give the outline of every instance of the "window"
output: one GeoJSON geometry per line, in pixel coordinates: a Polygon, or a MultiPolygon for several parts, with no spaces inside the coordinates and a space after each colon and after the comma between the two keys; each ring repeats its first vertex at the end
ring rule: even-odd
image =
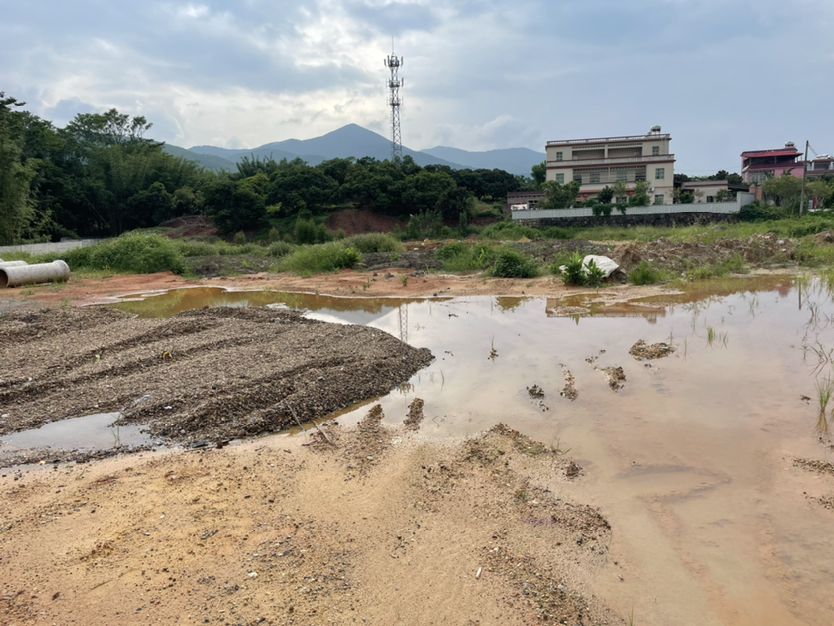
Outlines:
{"type": "Polygon", "coordinates": [[[708,203],[712,203],[715,201],[714,196],[706,196],[706,202],[708,203]]]}
{"type": "Polygon", "coordinates": [[[752,182],[756,184],[761,184],[773,175],[771,172],[763,171],[758,172],[754,172],[752,175],[752,182]]]}
{"type": "Polygon", "coordinates": [[[627,204],[628,202],[628,197],[626,196],[616,197],[616,203],[619,204],[627,204]]]}
{"type": "Polygon", "coordinates": [[[665,179],[665,168],[656,168],[655,173],[655,179],[657,180],[661,180],[665,179]]]}
{"type": "Polygon", "coordinates": [[[573,180],[581,185],[582,183],[582,175],[577,173],[576,172],[573,176],[573,180]]]}
{"type": "Polygon", "coordinates": [[[660,205],[664,204],[664,196],[661,194],[654,196],[654,204],[656,205],[660,205]]]}
{"type": "Polygon", "coordinates": [[[627,172],[624,170],[619,170],[617,171],[616,172],[616,180],[619,182],[627,182],[627,177],[628,179],[627,172]]]}
{"type": "Polygon", "coordinates": [[[652,149],[652,155],[655,156],[656,156],[660,154],[660,147],[658,146],[653,146],[652,149]]]}
{"type": "Polygon", "coordinates": [[[590,183],[594,184],[596,183],[600,183],[600,173],[598,172],[592,172],[590,175],[590,183]]]}
{"type": "Polygon", "coordinates": [[[562,161],[563,159],[563,152],[559,151],[561,152],[556,152],[556,161],[562,161]]]}
{"type": "Polygon", "coordinates": [[[565,174],[563,173],[559,173],[555,174],[555,182],[560,184],[564,184],[565,182],[565,174]]]}

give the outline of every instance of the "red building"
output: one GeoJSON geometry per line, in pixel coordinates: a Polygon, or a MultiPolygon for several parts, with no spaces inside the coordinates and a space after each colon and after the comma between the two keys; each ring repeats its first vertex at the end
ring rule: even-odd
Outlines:
{"type": "Polygon", "coordinates": [[[799,159],[803,154],[796,149],[794,142],[787,142],[784,148],[772,150],[746,151],[741,154],[742,162],[742,179],[744,183],[762,184],[767,178],[780,177],[787,174],[801,177],[802,163],[799,159]]]}

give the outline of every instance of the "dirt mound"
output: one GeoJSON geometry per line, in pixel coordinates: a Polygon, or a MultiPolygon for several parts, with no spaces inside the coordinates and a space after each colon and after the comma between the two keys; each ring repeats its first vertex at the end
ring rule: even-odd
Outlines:
{"type": "Polygon", "coordinates": [[[55,420],[106,412],[127,411],[123,420],[147,424],[151,435],[179,441],[219,441],[283,429],[296,425],[290,407],[303,422],[316,419],[363,399],[383,395],[434,359],[427,349],[416,349],[381,331],[367,327],[318,322],[284,310],[224,308],[186,312],[170,319],[138,319],[111,309],[90,307],[82,309],[63,308],[6,315],[0,328],[0,406],[4,406],[0,434],[34,428],[55,420]]]}
{"type": "Polygon", "coordinates": [[[395,231],[397,227],[403,228],[403,223],[396,217],[377,214],[369,210],[351,210],[334,211],[329,217],[326,223],[327,228],[333,231],[343,230],[347,236],[351,236],[373,232],[389,233],[395,231]]]}
{"type": "Polygon", "coordinates": [[[661,342],[652,344],[646,344],[644,340],[640,339],[629,349],[629,353],[638,361],[656,359],[665,357],[675,352],[676,348],[669,344],[661,342]]]}

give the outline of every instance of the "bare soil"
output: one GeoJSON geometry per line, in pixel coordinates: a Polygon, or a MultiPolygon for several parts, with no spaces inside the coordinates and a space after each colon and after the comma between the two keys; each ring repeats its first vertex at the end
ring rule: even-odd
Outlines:
{"type": "Polygon", "coordinates": [[[422,443],[418,434],[380,425],[381,413],[377,407],[354,431],[328,425],[335,447],[316,437],[273,437],[223,449],[146,455],[103,461],[84,468],[69,466],[0,476],[0,546],[0,622],[7,624],[291,624],[448,624],[452,625],[557,623],[587,625],[624,623],[588,591],[587,580],[607,562],[612,528],[596,509],[567,498],[561,488],[579,473],[574,462],[500,425],[472,440],[444,445],[422,443]]]}
{"type": "Polygon", "coordinates": [[[369,327],[318,322],[292,312],[267,309],[224,308],[186,312],[170,319],[141,319],[104,307],[63,307],[6,314],[0,327],[0,434],[35,428],[52,421],[98,413],[123,411],[122,421],[145,423],[153,436],[182,442],[219,441],[286,429],[300,421],[315,420],[356,402],[385,394],[434,360],[428,349],[415,349],[388,334],[369,327]]]}

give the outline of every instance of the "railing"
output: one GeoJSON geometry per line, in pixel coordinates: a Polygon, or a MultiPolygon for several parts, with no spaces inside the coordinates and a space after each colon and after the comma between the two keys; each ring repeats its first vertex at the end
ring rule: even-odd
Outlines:
{"type": "Polygon", "coordinates": [[[547,161],[548,167],[554,164],[562,164],[566,167],[574,167],[586,165],[615,165],[631,163],[653,163],[674,161],[675,154],[667,154],[663,155],[647,155],[627,157],[614,157],[590,159],[552,160],[547,161]]]}
{"type": "Polygon", "coordinates": [[[670,139],[670,134],[654,134],[627,136],[606,137],[600,138],[593,138],[566,140],[548,141],[546,146],[570,145],[585,143],[602,143],[609,142],[655,140],[670,139]]]}

